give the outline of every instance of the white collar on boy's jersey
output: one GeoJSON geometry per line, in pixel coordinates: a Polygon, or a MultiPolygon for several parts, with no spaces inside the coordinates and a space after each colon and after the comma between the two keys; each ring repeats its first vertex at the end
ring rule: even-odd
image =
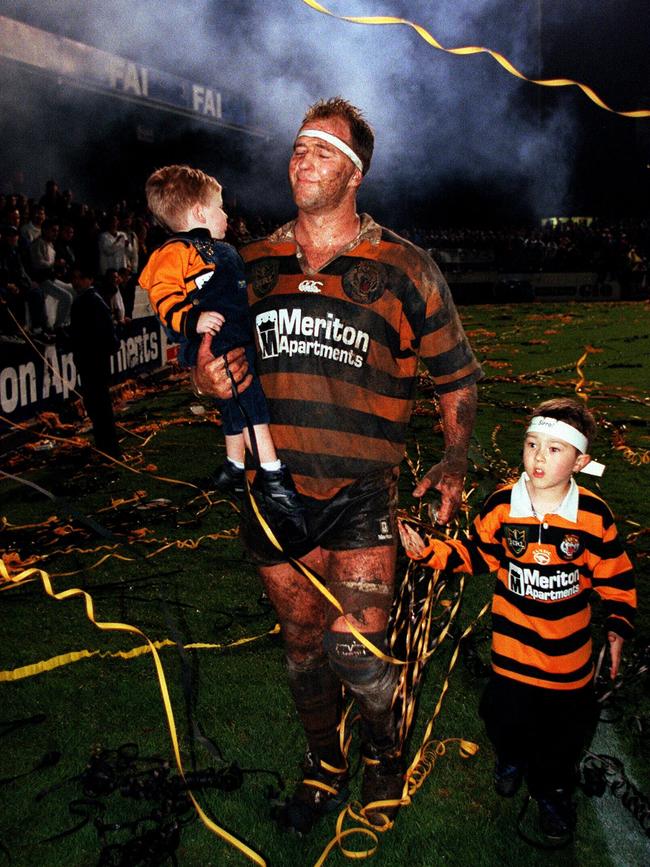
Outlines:
{"type": "MultiPolygon", "coordinates": [[[[519,479],[512,487],[510,503],[510,518],[536,517],[526,484],[529,479],[528,473],[523,472],[519,479]]],[[[577,523],[579,493],[578,486],[571,476],[569,489],[563,500],[553,513],[573,523],[577,523]]]]}

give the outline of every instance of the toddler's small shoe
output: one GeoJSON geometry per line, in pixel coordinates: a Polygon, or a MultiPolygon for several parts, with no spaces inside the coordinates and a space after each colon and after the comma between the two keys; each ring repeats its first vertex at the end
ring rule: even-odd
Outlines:
{"type": "Polygon", "coordinates": [[[230,460],[226,459],[220,467],[211,475],[198,481],[196,485],[206,492],[215,491],[225,496],[237,498],[243,498],[245,490],[245,470],[235,466],[230,460]]]}
{"type": "Polygon", "coordinates": [[[283,463],[279,470],[259,470],[251,487],[265,519],[287,553],[298,556],[309,550],[306,511],[287,467],[283,463]]]}

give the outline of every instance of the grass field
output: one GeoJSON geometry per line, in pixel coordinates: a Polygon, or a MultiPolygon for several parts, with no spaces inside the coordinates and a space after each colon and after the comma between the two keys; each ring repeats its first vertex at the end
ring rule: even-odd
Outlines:
{"type": "MultiPolygon", "coordinates": [[[[223,458],[222,438],[211,417],[192,414],[195,399],[182,378],[172,376],[125,394],[119,410],[129,468],[109,466],[78,445],[58,442],[75,431],[42,427],[34,429],[56,444],[51,451],[31,449],[35,435],[3,458],[3,469],[51,492],[56,499],[10,479],[0,480],[0,548],[12,576],[31,566],[51,575],[54,592],[80,587],[92,597],[96,621],[135,626],[153,641],[218,645],[181,651],[172,645],[160,649],[184,766],[194,776],[197,801],[212,819],[276,867],[314,865],[335,831],[334,814],[303,839],[279,833],[269,816],[271,791],[297,780],[303,745],[284,677],[281,644],[255,572],[237,541],[237,514],[230,503],[209,501],[188,487],[166,480],[200,478],[223,458]],[[229,647],[243,637],[256,640],[229,647]],[[211,740],[211,754],[200,732],[211,740]]],[[[98,864],[244,865],[249,859],[204,827],[171,784],[175,760],[151,653],[126,659],[110,655],[146,645],[142,635],[97,628],[88,620],[83,598],[49,599],[38,576],[17,586],[0,585],[1,659],[0,857],[15,867],[91,867],[98,864]],[[84,650],[102,652],[34,674],[20,668],[84,650]],[[139,800],[115,788],[129,766],[140,783],[139,800]],[[150,832],[158,826],[155,810],[169,834],[171,858],[150,832]],[[169,786],[146,798],[152,767],[169,786]],[[179,803],[180,827],[167,820],[172,803],[179,803]]],[[[650,529],[650,307],[644,303],[552,304],[462,307],[464,324],[484,369],[463,526],[492,487],[518,467],[524,413],[542,398],[574,394],[577,383],[602,424],[591,454],[608,466],[603,479],[579,479],[606,497],[637,570],[640,604],[637,636],[626,648],[627,661],[607,725],[620,741],[623,766],[644,793],[650,792],[649,750],[650,704],[647,675],[635,673],[650,642],[650,609],[647,592],[650,529]]],[[[472,661],[489,658],[489,615],[477,626],[472,654],[462,652],[432,732],[437,740],[464,738],[479,745],[475,757],[463,758],[451,742],[390,832],[380,836],[373,864],[392,865],[612,865],[632,863],[604,828],[594,800],[578,792],[579,829],[574,844],[554,853],[537,850],[516,836],[516,821],[523,797],[501,801],[491,787],[492,756],[476,710],[484,680],[472,661]]],[[[490,597],[492,580],[478,577],[467,581],[454,627],[429,662],[422,679],[410,752],[414,752],[440,695],[457,637],[490,597]]],[[[442,440],[425,377],[408,447],[410,461],[425,468],[436,460],[442,440]]],[[[409,465],[403,464],[400,506],[414,511],[409,465]]],[[[639,851],[649,852],[641,825],[633,821],[627,834],[639,851]]],[[[461,589],[458,579],[450,579],[442,601],[454,603],[461,589]]],[[[352,850],[373,847],[372,839],[358,835],[344,841],[352,850]]],[[[599,650],[603,636],[597,604],[593,637],[599,650]]],[[[624,806],[613,800],[614,825],[622,825],[624,806]]],[[[343,854],[334,850],[326,864],[348,863],[343,854]]],[[[440,605],[435,616],[444,620],[450,608],[440,605]]],[[[522,824],[533,827],[532,807],[522,824]]]]}

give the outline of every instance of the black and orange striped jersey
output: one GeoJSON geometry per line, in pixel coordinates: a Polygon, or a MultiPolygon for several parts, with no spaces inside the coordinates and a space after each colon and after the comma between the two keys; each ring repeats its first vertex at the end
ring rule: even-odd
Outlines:
{"type": "Polygon", "coordinates": [[[399,464],[403,457],[406,428],[412,411],[419,360],[426,364],[440,393],[469,385],[480,377],[480,369],[468,343],[446,283],[436,265],[425,252],[363,215],[359,236],[318,272],[309,272],[290,223],[263,240],[249,244],[240,251],[246,267],[250,305],[258,347],[258,372],[271,409],[271,428],[275,445],[302,493],[320,499],[329,498],[346,485],[371,472],[399,464]]]}
{"type": "MultiPolygon", "coordinates": [[[[205,260],[192,242],[195,233],[177,233],[153,252],[139,278],[139,283],[147,292],[154,312],[165,326],[178,335],[185,337],[195,337],[198,317],[202,311],[196,305],[196,293],[211,277],[215,270],[215,264],[205,260]]],[[[203,229],[208,238],[210,233],[203,229]]]]}
{"type": "Polygon", "coordinates": [[[224,316],[223,326],[211,338],[211,350],[216,357],[235,347],[253,348],[253,341],[244,268],[241,258],[233,246],[212,238],[208,230],[203,228],[195,228],[189,231],[177,233],[154,252],[140,277],[140,283],[148,292],[155,311],[166,328],[169,336],[180,342],[179,360],[181,365],[191,367],[196,364],[201,335],[197,331],[199,316],[203,311],[216,311],[224,316]]]}
{"type": "Polygon", "coordinates": [[[431,567],[475,574],[496,572],[496,581],[492,607],[492,667],[497,674],[539,687],[560,690],[576,689],[588,683],[593,675],[592,645],[590,631],[592,590],[601,597],[607,619],[607,628],[626,638],[632,634],[636,603],[632,565],[620,542],[611,511],[600,497],[572,481],[569,496],[574,498],[573,521],[561,513],[545,515],[541,523],[532,513],[532,509],[512,508],[512,503],[524,498],[526,474],[516,484],[500,488],[488,498],[473,524],[469,539],[429,540],[428,548],[417,557],[431,567]]]}

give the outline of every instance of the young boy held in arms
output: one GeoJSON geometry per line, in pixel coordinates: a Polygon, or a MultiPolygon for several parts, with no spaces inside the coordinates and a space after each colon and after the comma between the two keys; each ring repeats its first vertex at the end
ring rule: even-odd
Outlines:
{"type": "Polygon", "coordinates": [[[568,837],[575,828],[575,812],[571,797],[575,782],[577,764],[595,718],[594,677],[590,631],[592,589],[600,596],[606,613],[612,680],[617,676],[624,640],[632,634],[636,603],[632,566],[619,541],[611,511],[600,497],[575,483],[574,471],[602,475],[603,466],[592,461],[587,451],[596,428],[592,414],[581,404],[569,399],[558,398],[541,403],[534,411],[525,436],[523,455],[524,472],[516,483],[501,488],[488,497],[467,539],[422,539],[412,527],[401,523],[400,534],[408,556],[434,568],[474,574],[496,572],[496,583],[492,605],[492,674],[479,708],[496,754],[494,782],[497,793],[508,798],[516,793],[525,777],[530,795],[537,800],[541,830],[550,841],[568,837]]]}
{"type": "Polygon", "coordinates": [[[243,393],[228,400],[217,400],[225,436],[226,459],[209,480],[209,484],[222,493],[242,497],[245,489],[245,449],[252,450],[247,421],[252,425],[261,467],[251,487],[267,501],[272,499],[276,530],[285,530],[285,538],[299,539],[305,534],[305,512],[287,467],[278,459],[269,428],[269,412],[259,379],[255,375],[255,348],[250,319],[243,262],[234,247],[222,241],[228,224],[222,203],[222,189],[217,180],[200,170],[184,165],[172,165],[158,169],[147,180],[145,189],[148,206],[156,220],[174,234],[151,255],[138,281],[148,293],[154,310],[165,327],[180,342],[179,361],[184,366],[195,367],[201,341],[206,333],[212,335],[211,350],[214,355],[222,355],[236,347],[244,346],[253,381],[243,393]]]}

